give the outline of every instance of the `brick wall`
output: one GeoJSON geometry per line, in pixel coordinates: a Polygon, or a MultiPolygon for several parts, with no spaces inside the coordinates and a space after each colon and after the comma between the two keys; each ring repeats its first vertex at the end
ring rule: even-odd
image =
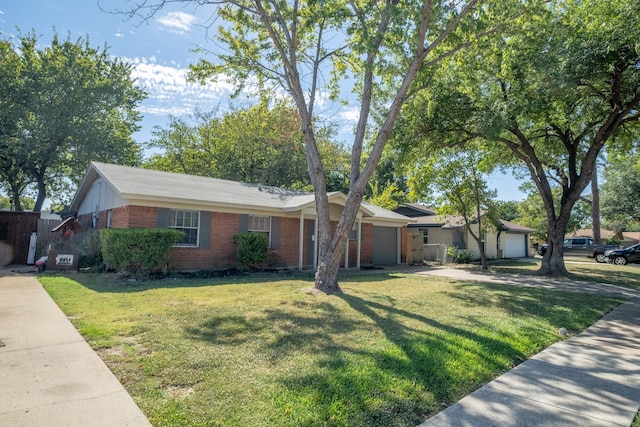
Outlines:
{"type": "MultiPolygon", "coordinates": [[[[200,247],[174,247],[169,254],[171,269],[182,270],[201,270],[233,268],[237,266],[233,241],[233,235],[240,230],[240,214],[201,211],[201,215],[211,215],[211,231],[208,249],[200,247]]],[[[298,268],[300,227],[298,218],[280,218],[280,241],[271,243],[279,249],[269,249],[267,266],[273,268],[298,268]]],[[[156,228],[158,209],[154,207],[134,206],[124,206],[112,210],[112,228],[156,228]]],[[[361,266],[373,265],[373,226],[369,224],[362,224],[361,266]]],[[[308,253],[310,245],[307,228],[313,226],[313,222],[305,219],[305,229],[303,247],[303,267],[310,268],[309,261],[312,255],[308,253]]],[[[357,241],[349,241],[349,266],[356,267],[357,255],[357,241]]],[[[78,216],[81,225],[91,229],[91,214],[78,216]]],[[[106,228],[107,211],[100,211],[97,228],[106,228]]],[[[401,232],[403,257],[405,260],[407,227],[401,232]]],[[[337,224],[332,222],[332,232],[337,224]]]]}

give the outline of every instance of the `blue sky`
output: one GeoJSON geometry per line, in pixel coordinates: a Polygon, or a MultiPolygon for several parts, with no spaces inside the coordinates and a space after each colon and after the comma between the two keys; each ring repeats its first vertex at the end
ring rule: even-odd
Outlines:
{"type": "MultiPolygon", "coordinates": [[[[132,3],[125,0],[6,0],[0,3],[0,31],[5,39],[19,34],[17,28],[24,34],[33,30],[41,36],[39,40],[44,45],[50,40],[54,30],[63,38],[69,33],[72,39],[88,36],[92,47],[102,47],[106,44],[111,55],[125,59],[134,65],[133,76],[141,87],[148,93],[148,97],[139,107],[144,119],[140,123],[143,129],[133,137],[139,142],[147,142],[151,137],[154,126],[166,127],[169,115],[180,116],[192,113],[196,107],[203,111],[209,111],[219,105],[223,109],[230,101],[231,86],[223,81],[204,86],[186,81],[188,66],[199,59],[201,55],[192,52],[197,46],[213,50],[216,46],[207,38],[206,26],[211,15],[204,7],[184,6],[170,3],[150,19],[145,20],[135,17],[128,19],[128,15],[108,13],[102,10],[123,8],[132,3]]],[[[498,189],[498,197],[503,200],[518,200],[524,198],[517,188],[519,184],[510,176],[496,174],[490,178],[490,186],[498,189]]],[[[343,126],[347,126],[355,120],[353,108],[343,108],[331,118],[340,121],[343,126]]]]}

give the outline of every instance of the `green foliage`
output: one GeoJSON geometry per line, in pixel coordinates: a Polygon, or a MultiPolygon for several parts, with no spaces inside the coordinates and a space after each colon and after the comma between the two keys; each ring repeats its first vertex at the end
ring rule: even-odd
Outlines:
{"type": "Polygon", "coordinates": [[[603,174],[605,181],[600,187],[601,205],[601,212],[603,219],[603,223],[616,230],[627,230],[640,220],[640,157],[637,152],[631,152],[624,156],[611,160],[609,166],[604,170],[603,174]]]}
{"type": "Polygon", "coordinates": [[[251,267],[257,268],[267,260],[269,243],[267,235],[263,233],[253,232],[242,232],[234,235],[233,240],[236,247],[236,259],[239,265],[244,268],[251,267]]]}
{"type": "Polygon", "coordinates": [[[0,185],[7,189],[14,201],[18,201],[27,188],[34,187],[37,194],[34,210],[40,211],[46,197],[66,195],[69,183],[78,184],[90,160],[132,164],[138,161],[140,151],[130,135],[139,129],[136,123],[141,119],[135,108],[146,95],[136,86],[130,74],[133,66],[111,56],[106,49],[91,48],[88,38],[61,40],[56,33],[50,43],[41,43],[34,32],[14,39],[0,40],[0,140],[0,185]]]}
{"type": "MultiPolygon", "coordinates": [[[[561,244],[575,205],[590,182],[600,151],[608,144],[620,144],[638,134],[640,95],[640,50],[637,46],[640,35],[640,3],[634,0],[587,0],[545,3],[534,13],[520,16],[505,26],[506,34],[480,41],[472,51],[458,54],[434,74],[429,74],[431,91],[422,92],[407,104],[395,139],[408,155],[422,156],[436,147],[480,144],[486,154],[487,168],[502,167],[526,170],[540,195],[553,244],[561,244]],[[554,197],[554,186],[560,189],[560,197],[554,197]]],[[[567,273],[561,259],[543,263],[543,270],[552,274],[567,273]]]]}
{"type": "Polygon", "coordinates": [[[396,183],[392,183],[384,188],[383,190],[380,190],[376,181],[370,181],[371,195],[366,197],[366,201],[374,205],[382,207],[389,210],[393,210],[403,202],[404,196],[403,192],[398,187],[396,183]]]}
{"type": "Polygon", "coordinates": [[[497,218],[508,221],[517,222],[519,217],[518,208],[521,202],[515,201],[494,201],[494,208],[497,218]]]}
{"type": "Polygon", "coordinates": [[[72,248],[80,252],[79,268],[98,272],[104,270],[104,265],[101,248],[100,235],[96,230],[89,229],[81,233],[74,235],[72,248]]]}
{"type": "Polygon", "coordinates": [[[447,253],[450,258],[454,260],[455,263],[462,264],[467,264],[471,262],[474,256],[473,251],[465,249],[459,249],[453,246],[449,246],[447,249],[447,253]]]}
{"type": "MultiPolygon", "coordinates": [[[[534,229],[532,236],[542,242],[547,242],[549,237],[549,228],[546,211],[541,197],[539,193],[529,185],[522,186],[529,194],[527,198],[519,203],[517,208],[518,218],[517,222],[522,225],[534,229]]],[[[578,202],[573,209],[567,225],[565,234],[569,234],[573,231],[584,228],[589,224],[591,209],[590,205],[583,202],[578,202]]],[[[561,192],[560,188],[554,187],[552,191],[555,203],[560,203],[561,192]]]]}
{"type": "MultiPolygon", "coordinates": [[[[250,183],[259,183],[271,186],[301,189],[310,187],[304,143],[300,126],[300,119],[296,109],[284,102],[275,103],[272,107],[264,100],[260,104],[247,108],[234,108],[219,117],[215,110],[209,113],[195,112],[190,119],[172,117],[168,129],[156,129],[154,139],[146,146],[163,151],[151,157],[144,166],[150,168],[250,183]]],[[[340,165],[347,165],[345,149],[330,141],[334,133],[331,127],[318,127],[318,144],[323,156],[330,165],[329,171],[339,170],[340,165]]]]}
{"type": "Polygon", "coordinates": [[[113,229],[101,229],[100,234],[100,243],[105,264],[121,272],[143,276],[147,276],[152,273],[159,272],[166,273],[168,266],[167,252],[184,237],[184,233],[179,230],[158,228],[148,229],[113,229]]]}

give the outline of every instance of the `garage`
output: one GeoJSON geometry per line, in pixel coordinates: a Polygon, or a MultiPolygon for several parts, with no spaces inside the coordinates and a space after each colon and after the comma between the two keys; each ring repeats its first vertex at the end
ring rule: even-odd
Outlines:
{"type": "Polygon", "coordinates": [[[524,234],[504,233],[504,258],[510,258],[527,257],[527,242],[526,235],[524,234]]]}
{"type": "Polygon", "coordinates": [[[382,265],[397,264],[398,262],[397,252],[398,248],[397,239],[397,228],[393,227],[373,226],[373,265],[382,265]]]}

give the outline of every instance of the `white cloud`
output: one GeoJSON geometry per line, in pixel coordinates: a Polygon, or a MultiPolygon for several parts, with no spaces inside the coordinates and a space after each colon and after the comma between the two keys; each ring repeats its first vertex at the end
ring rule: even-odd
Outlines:
{"type": "Polygon", "coordinates": [[[196,19],[195,16],[187,13],[176,11],[171,11],[157,18],[156,21],[162,25],[163,29],[166,29],[167,31],[179,34],[183,34],[190,31],[192,26],[196,19]]]}
{"type": "Polygon", "coordinates": [[[357,123],[359,119],[360,115],[360,108],[358,107],[350,107],[348,108],[342,109],[339,114],[340,118],[345,121],[353,123],[357,123]]]}
{"type": "Polygon", "coordinates": [[[141,104],[140,112],[162,116],[174,115],[178,116],[193,113],[196,107],[205,111],[213,108],[222,101],[227,99],[234,89],[225,77],[221,77],[218,82],[213,82],[202,85],[200,83],[187,81],[187,69],[157,64],[154,57],[148,58],[143,58],[126,59],[134,65],[132,75],[138,86],[147,92],[148,96],[141,104]]]}
{"type": "Polygon", "coordinates": [[[114,35],[116,36],[114,37],[120,38],[124,38],[124,35],[122,33],[118,32],[117,31],[114,35]]]}

